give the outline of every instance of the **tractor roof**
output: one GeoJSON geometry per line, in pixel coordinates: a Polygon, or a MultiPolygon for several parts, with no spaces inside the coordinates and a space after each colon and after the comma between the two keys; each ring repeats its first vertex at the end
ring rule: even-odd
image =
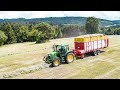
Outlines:
{"type": "Polygon", "coordinates": [[[67,44],[56,44],[59,46],[70,46],[67,44]]]}

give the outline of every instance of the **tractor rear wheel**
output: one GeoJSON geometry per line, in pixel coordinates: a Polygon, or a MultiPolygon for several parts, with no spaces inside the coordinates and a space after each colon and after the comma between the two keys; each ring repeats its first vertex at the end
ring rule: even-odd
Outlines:
{"type": "Polygon", "coordinates": [[[56,57],[53,59],[52,66],[55,67],[56,67],[60,65],[60,58],[56,57]]]}
{"type": "Polygon", "coordinates": [[[74,61],[75,57],[73,53],[68,53],[66,57],[66,63],[70,63],[74,61]]]}

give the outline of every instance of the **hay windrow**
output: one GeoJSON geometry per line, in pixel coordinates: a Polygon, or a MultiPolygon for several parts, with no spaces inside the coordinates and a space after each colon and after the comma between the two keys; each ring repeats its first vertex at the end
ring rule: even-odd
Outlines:
{"type": "Polygon", "coordinates": [[[0,79],[12,78],[22,74],[26,74],[34,72],[45,68],[48,68],[49,66],[49,65],[44,63],[42,64],[34,65],[29,67],[17,69],[17,70],[10,72],[6,72],[0,73],[0,79]]]}

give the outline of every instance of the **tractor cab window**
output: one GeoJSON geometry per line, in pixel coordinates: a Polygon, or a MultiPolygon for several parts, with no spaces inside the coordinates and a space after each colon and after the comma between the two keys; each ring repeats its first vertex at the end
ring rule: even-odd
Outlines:
{"type": "Polygon", "coordinates": [[[61,48],[61,46],[59,45],[57,46],[56,47],[56,51],[59,51],[61,48]]]}
{"type": "Polygon", "coordinates": [[[56,45],[54,48],[54,51],[61,52],[59,53],[63,53],[67,52],[68,49],[69,51],[69,46],[63,45],[65,46],[60,45],[56,45]]]}
{"type": "Polygon", "coordinates": [[[60,51],[63,55],[66,51],[66,50],[65,46],[61,46],[60,51]]]}

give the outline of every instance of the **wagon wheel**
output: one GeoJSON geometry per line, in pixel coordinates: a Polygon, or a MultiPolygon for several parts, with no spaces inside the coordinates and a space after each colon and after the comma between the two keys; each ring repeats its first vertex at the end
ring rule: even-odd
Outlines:
{"type": "Polygon", "coordinates": [[[93,56],[96,56],[97,55],[97,51],[95,51],[97,50],[93,51],[93,56]]]}
{"type": "Polygon", "coordinates": [[[100,53],[100,50],[97,50],[97,55],[101,54],[100,53]]]}

